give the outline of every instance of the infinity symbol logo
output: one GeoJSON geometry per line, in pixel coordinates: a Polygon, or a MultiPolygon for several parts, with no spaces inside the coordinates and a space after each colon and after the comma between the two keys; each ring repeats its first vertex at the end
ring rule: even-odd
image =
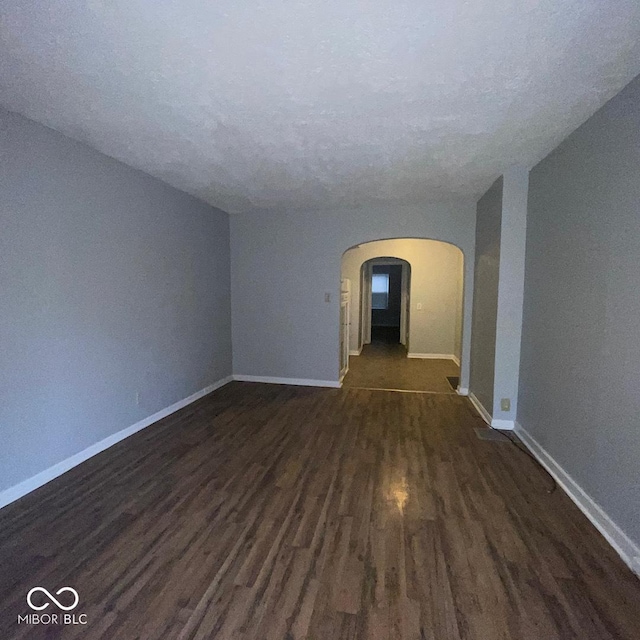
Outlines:
{"type": "Polygon", "coordinates": [[[37,606],[32,603],[31,598],[34,593],[38,591],[43,593],[56,605],[61,609],[65,611],[69,611],[75,608],[78,604],[79,600],[79,596],[76,590],[70,587],[61,587],[56,593],[57,596],[64,592],[69,592],[73,594],[74,598],[74,603],[70,606],[66,606],[60,603],[52,594],[42,587],[38,586],[33,588],[28,592],[26,600],[28,605],[34,610],[39,611],[46,609],[50,603],[46,601],[42,606],[37,606]]]}

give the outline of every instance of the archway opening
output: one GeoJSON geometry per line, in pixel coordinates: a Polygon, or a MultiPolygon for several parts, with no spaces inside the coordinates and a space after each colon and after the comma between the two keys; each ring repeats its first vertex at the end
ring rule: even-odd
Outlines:
{"type": "Polygon", "coordinates": [[[410,331],[409,323],[410,309],[410,288],[411,264],[406,260],[392,256],[371,258],[363,263],[360,270],[360,294],[358,303],[360,321],[358,329],[358,346],[360,351],[362,345],[373,344],[406,356],[410,331]]]}
{"type": "Polygon", "coordinates": [[[431,239],[402,238],[368,242],[351,248],[344,252],[341,263],[341,303],[340,334],[341,376],[344,386],[397,389],[411,391],[454,393],[459,383],[463,316],[464,259],[461,250],[448,243],[431,239]]]}

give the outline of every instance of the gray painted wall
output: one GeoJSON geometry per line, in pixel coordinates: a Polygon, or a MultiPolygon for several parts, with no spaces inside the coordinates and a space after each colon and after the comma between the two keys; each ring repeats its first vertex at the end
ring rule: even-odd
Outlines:
{"type": "Polygon", "coordinates": [[[500,249],[497,317],[496,321],[494,391],[493,410],[489,407],[492,417],[492,425],[499,428],[513,428],[517,412],[522,318],[528,193],[528,172],[526,168],[514,166],[503,173],[502,212],[500,232],[500,249]],[[504,398],[510,400],[510,409],[502,410],[500,400],[504,398]]]}
{"type": "Polygon", "coordinates": [[[477,207],[474,287],[470,373],[470,390],[491,415],[493,406],[498,298],[502,208],[503,180],[501,176],[478,202],[477,207]]]}
{"type": "Polygon", "coordinates": [[[337,381],[339,376],[338,346],[339,330],[339,293],[342,253],[356,244],[387,238],[421,237],[443,240],[457,245],[465,253],[465,316],[463,328],[461,382],[468,381],[468,358],[472,293],[475,222],[475,202],[453,202],[418,206],[368,208],[318,212],[308,211],[256,212],[231,216],[232,298],[234,374],[337,381]],[[324,303],[325,292],[331,293],[331,303],[324,303]]]}
{"type": "Polygon", "coordinates": [[[0,110],[0,289],[2,293],[0,383],[0,491],[26,479],[122,429],[231,374],[229,233],[228,216],[158,181],[25,118],[0,110]],[[136,391],[140,392],[140,406],[136,406],[136,391]]]}
{"type": "Polygon", "coordinates": [[[531,171],[527,232],[525,288],[518,421],[636,543],[640,542],[640,77],[600,110],[531,171]]]}

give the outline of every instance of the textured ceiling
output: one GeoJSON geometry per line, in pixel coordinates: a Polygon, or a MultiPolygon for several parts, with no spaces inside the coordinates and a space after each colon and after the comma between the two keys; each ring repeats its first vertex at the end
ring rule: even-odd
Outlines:
{"type": "Polygon", "coordinates": [[[231,212],[263,208],[324,208],[382,203],[404,203],[479,195],[508,164],[533,164],[640,71],[640,2],[636,0],[89,0],[0,0],[0,103],[231,212]]]}

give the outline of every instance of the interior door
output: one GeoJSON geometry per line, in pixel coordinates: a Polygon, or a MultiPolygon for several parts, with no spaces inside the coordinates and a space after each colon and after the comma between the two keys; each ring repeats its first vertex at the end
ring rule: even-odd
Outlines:
{"type": "Polygon", "coordinates": [[[371,321],[372,293],[371,289],[373,268],[371,263],[366,263],[364,266],[364,277],[362,291],[362,312],[361,323],[363,338],[363,344],[371,344],[371,321]]]}
{"type": "Polygon", "coordinates": [[[348,371],[349,365],[349,343],[350,321],[350,283],[349,279],[341,279],[341,286],[340,311],[340,380],[342,380],[348,371]]]}
{"type": "Polygon", "coordinates": [[[403,263],[401,273],[401,301],[400,324],[400,343],[406,347],[408,342],[409,328],[409,272],[407,263],[403,263]]]}

